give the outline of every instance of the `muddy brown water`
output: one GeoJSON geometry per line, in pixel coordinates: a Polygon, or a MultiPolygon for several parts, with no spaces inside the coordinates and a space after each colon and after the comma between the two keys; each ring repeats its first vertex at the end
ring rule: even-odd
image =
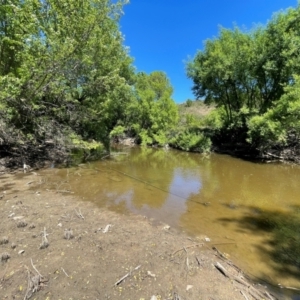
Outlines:
{"type": "Polygon", "coordinates": [[[209,240],[210,246],[215,246],[254,278],[270,283],[276,286],[281,285],[287,287],[300,288],[300,167],[282,164],[266,164],[249,162],[223,155],[213,154],[209,156],[172,150],[132,148],[113,153],[113,157],[108,160],[102,160],[69,169],[48,169],[41,172],[50,188],[62,191],[71,191],[86,201],[92,201],[100,205],[121,213],[131,212],[143,215],[168,224],[196,238],[209,240]]]}

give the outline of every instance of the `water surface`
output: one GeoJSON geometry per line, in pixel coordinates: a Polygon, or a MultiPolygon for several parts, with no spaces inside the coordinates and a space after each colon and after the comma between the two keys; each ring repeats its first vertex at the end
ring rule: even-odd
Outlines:
{"type": "Polygon", "coordinates": [[[103,160],[72,169],[55,169],[42,171],[56,190],[72,190],[83,199],[122,213],[132,212],[144,215],[166,223],[200,239],[207,237],[211,239],[210,246],[214,245],[253,277],[273,284],[300,288],[300,167],[281,164],[263,164],[249,162],[223,155],[212,154],[208,157],[199,154],[182,152],[172,150],[132,148],[121,153],[115,153],[112,159],[103,160]]]}

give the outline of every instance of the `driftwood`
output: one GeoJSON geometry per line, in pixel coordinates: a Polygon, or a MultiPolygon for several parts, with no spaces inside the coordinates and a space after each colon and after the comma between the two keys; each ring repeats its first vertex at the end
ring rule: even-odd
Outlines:
{"type": "MultiPolygon", "coordinates": [[[[133,272],[130,272],[128,273],[118,280],[114,285],[115,286],[117,286],[118,285],[128,277],[132,275],[130,274],[133,272]]],[[[134,269],[133,271],[137,270],[142,266],[140,265],[135,268],[134,269]]]]}
{"type": "Polygon", "coordinates": [[[285,158],[281,156],[280,156],[267,152],[264,153],[268,156],[269,156],[282,160],[285,158]]]}
{"type": "MultiPolygon", "coordinates": [[[[269,293],[267,293],[263,294],[262,292],[255,288],[245,280],[243,278],[230,274],[230,272],[228,272],[224,266],[223,266],[218,262],[216,262],[215,266],[217,270],[221,272],[224,276],[241,284],[246,288],[247,293],[249,293],[254,299],[259,300],[263,299],[266,297],[264,295],[268,296],[270,300],[274,300],[269,293]]],[[[246,295],[245,295],[243,291],[241,291],[241,294],[246,298],[244,299],[248,299],[246,295]]]]}

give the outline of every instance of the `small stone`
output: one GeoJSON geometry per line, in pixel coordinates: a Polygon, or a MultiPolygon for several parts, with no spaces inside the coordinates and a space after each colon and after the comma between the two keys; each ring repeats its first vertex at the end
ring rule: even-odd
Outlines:
{"type": "Polygon", "coordinates": [[[192,287],[193,289],[193,285],[187,285],[186,290],[187,291],[191,289],[192,287]]]}
{"type": "Polygon", "coordinates": [[[12,243],[11,246],[12,249],[14,249],[18,246],[14,243],[12,243]]]}
{"type": "Polygon", "coordinates": [[[29,229],[34,229],[36,227],[35,224],[31,224],[29,227],[29,229]]]}
{"type": "Polygon", "coordinates": [[[22,251],[21,249],[18,253],[19,255],[24,253],[26,251],[22,249],[22,251]]]}
{"type": "Polygon", "coordinates": [[[1,238],[0,241],[0,245],[8,244],[9,240],[8,241],[8,237],[5,236],[1,238]]]}
{"type": "Polygon", "coordinates": [[[65,229],[64,234],[64,238],[68,240],[72,239],[74,237],[73,232],[71,229],[65,229]]]}
{"type": "Polygon", "coordinates": [[[170,226],[169,225],[165,225],[163,228],[163,230],[169,230],[170,228],[170,226]]]}
{"type": "Polygon", "coordinates": [[[39,249],[44,249],[48,247],[49,245],[49,243],[47,239],[44,239],[40,245],[39,249]]]}
{"type": "Polygon", "coordinates": [[[61,227],[62,227],[62,223],[60,223],[56,226],[61,227]]]}
{"type": "Polygon", "coordinates": [[[20,220],[19,222],[18,220],[17,227],[19,228],[23,228],[27,226],[27,224],[24,220],[20,220]]]}
{"type": "Polygon", "coordinates": [[[7,252],[1,254],[1,261],[6,262],[10,257],[9,253],[5,253],[7,252]]]}

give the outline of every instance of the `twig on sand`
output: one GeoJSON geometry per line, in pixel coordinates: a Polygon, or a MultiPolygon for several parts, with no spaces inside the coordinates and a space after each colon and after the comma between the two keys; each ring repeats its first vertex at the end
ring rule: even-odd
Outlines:
{"type": "Polygon", "coordinates": [[[70,277],[66,272],[64,269],[64,268],[61,267],[62,270],[67,277],[70,277]]]}
{"type": "Polygon", "coordinates": [[[41,274],[34,265],[32,259],[31,260],[31,264],[33,268],[37,273],[40,277],[43,277],[41,274]]]}
{"type": "Polygon", "coordinates": [[[84,216],[82,214],[80,208],[78,212],[75,208],[75,210],[77,217],[82,218],[80,219],[84,219],[84,216]]]}
{"type": "MultiPolygon", "coordinates": [[[[131,275],[132,272],[130,272],[125,275],[114,284],[114,286],[117,286],[118,285],[124,280],[131,275]]],[[[136,267],[133,271],[137,270],[142,266],[140,265],[136,267]]]]}
{"type": "Polygon", "coordinates": [[[200,267],[201,265],[201,263],[198,257],[196,255],[195,257],[197,262],[200,267]]]}
{"type": "Polygon", "coordinates": [[[246,300],[249,300],[245,293],[242,291],[240,291],[242,295],[243,295],[246,300]]]}
{"type": "Polygon", "coordinates": [[[186,258],[186,262],[187,270],[189,273],[189,262],[188,253],[185,247],[184,248],[184,249],[186,253],[187,257],[186,258]]]}
{"type": "Polygon", "coordinates": [[[184,250],[185,252],[186,250],[186,249],[194,247],[201,246],[204,244],[202,243],[198,243],[200,244],[197,244],[186,246],[177,250],[176,251],[172,253],[172,256],[179,252],[180,251],[184,250]]]}
{"type": "Polygon", "coordinates": [[[272,296],[267,292],[265,294],[267,295],[270,300],[274,300],[272,296]]]}

